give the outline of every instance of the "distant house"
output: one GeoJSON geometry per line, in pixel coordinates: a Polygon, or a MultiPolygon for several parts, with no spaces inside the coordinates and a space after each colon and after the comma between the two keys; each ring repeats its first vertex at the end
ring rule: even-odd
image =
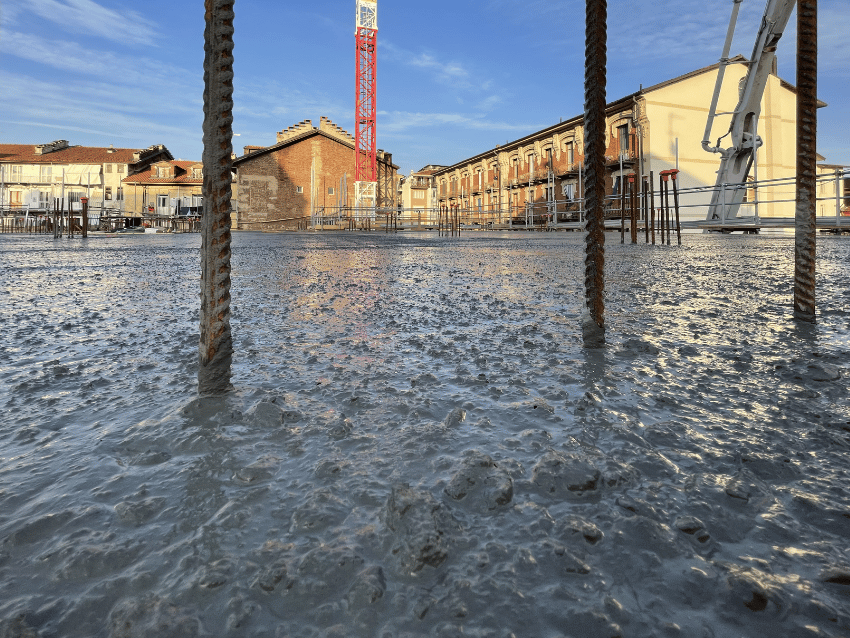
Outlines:
{"type": "Polygon", "coordinates": [[[437,207],[436,184],[434,176],[437,171],[446,167],[439,165],[428,165],[417,171],[411,170],[411,175],[401,178],[399,191],[403,209],[429,209],[437,207]]]}
{"type": "MultiPolygon", "coordinates": [[[[346,210],[354,205],[354,174],[355,146],[353,137],[326,117],[322,117],[318,128],[313,126],[311,120],[305,120],[277,134],[277,143],[270,146],[245,146],[243,155],[234,160],[238,186],[238,229],[253,230],[294,229],[310,224],[313,219],[346,210]]],[[[397,202],[398,167],[393,165],[391,154],[378,150],[378,207],[395,207],[397,202]]]]}
{"type": "Polygon", "coordinates": [[[170,216],[178,214],[187,215],[198,215],[202,212],[203,200],[202,194],[203,178],[203,166],[201,162],[178,160],[164,160],[150,165],[147,169],[124,178],[123,183],[126,210],[139,214],[143,213],[170,216]]]}
{"type": "Polygon", "coordinates": [[[54,200],[63,198],[79,211],[81,197],[88,196],[90,208],[106,208],[125,211],[125,194],[123,180],[129,175],[147,170],[152,163],[174,159],[164,145],[154,145],[144,149],[137,149],[72,146],[64,139],[47,144],[34,145],[14,144],[0,144],[0,207],[39,210],[52,208],[54,200]]]}

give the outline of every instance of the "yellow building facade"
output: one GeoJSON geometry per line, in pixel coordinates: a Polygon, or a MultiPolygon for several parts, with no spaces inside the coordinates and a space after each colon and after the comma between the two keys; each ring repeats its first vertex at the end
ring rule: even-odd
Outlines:
{"type": "MultiPolygon", "coordinates": [[[[617,200],[630,173],[652,182],[657,193],[660,172],[678,168],[678,185],[681,190],[681,216],[683,220],[705,220],[720,164],[720,155],[704,151],[702,144],[719,65],[712,65],[639,91],[606,105],[606,185],[610,208],[619,207],[617,200]]],[[[577,219],[581,200],[584,141],[582,116],[575,117],[434,172],[438,204],[461,208],[469,219],[498,223],[534,219],[550,219],[553,208],[563,220],[562,211],[577,219]]],[[[762,185],[749,191],[739,216],[794,217],[796,158],[796,88],[772,73],[764,90],[757,132],[765,142],[758,151],[749,179],[757,179],[762,185]]],[[[747,73],[747,62],[740,56],[729,61],[716,112],[731,113],[738,104],[739,87],[747,73]]],[[[712,146],[729,130],[731,115],[716,116],[709,135],[712,146]]],[[[729,137],[719,143],[722,148],[730,145],[729,137]]]]}

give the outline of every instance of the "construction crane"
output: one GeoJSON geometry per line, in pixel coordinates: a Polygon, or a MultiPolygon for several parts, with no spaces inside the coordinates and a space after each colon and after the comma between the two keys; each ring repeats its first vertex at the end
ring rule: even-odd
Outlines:
{"type": "Polygon", "coordinates": [[[706,219],[723,221],[736,218],[746,191],[746,182],[754,161],[756,151],[764,142],[756,133],[762,98],[768,78],[774,66],[776,48],[797,0],[768,0],[740,92],[739,102],[732,113],[715,113],[722,84],[738,13],[742,0],[733,0],[733,9],[721,59],[702,145],[706,151],[721,154],[720,168],[717,173],[716,187],[712,195],[706,219]],[[711,131],[714,120],[717,115],[732,115],[729,130],[712,146],[710,140],[711,131]],[[721,147],[722,140],[731,135],[731,145],[725,149],[721,147]]]}
{"type": "Polygon", "coordinates": [[[377,204],[376,118],[376,83],[377,67],[376,63],[377,25],[377,0],[356,0],[356,93],[355,116],[355,207],[359,210],[371,210],[372,215],[377,204]]]}

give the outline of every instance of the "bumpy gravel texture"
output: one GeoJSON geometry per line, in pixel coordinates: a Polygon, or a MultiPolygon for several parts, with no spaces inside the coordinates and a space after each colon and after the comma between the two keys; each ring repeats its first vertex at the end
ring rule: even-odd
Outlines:
{"type": "Polygon", "coordinates": [[[578,234],[473,234],[452,238],[374,234],[234,236],[234,393],[222,399],[196,399],[199,236],[93,237],[85,241],[0,235],[2,338],[0,352],[0,637],[58,636],[479,637],[813,637],[850,635],[850,332],[850,240],[819,237],[818,326],[796,326],[791,318],[793,237],[684,237],[685,246],[622,246],[610,235],[606,252],[608,347],[586,352],[579,341],[584,246],[578,234]]]}

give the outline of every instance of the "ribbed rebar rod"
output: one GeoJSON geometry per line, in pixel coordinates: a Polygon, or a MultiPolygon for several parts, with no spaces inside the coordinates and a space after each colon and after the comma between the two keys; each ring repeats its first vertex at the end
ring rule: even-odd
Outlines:
{"type": "Polygon", "coordinates": [[[605,342],[604,303],[604,208],[605,186],[605,136],[607,37],[607,0],[586,0],[585,100],[584,117],[585,158],[584,191],[586,215],[585,256],[585,310],[582,317],[583,342],[585,347],[601,347],[605,342]]]}
{"type": "Polygon", "coordinates": [[[232,137],[234,0],[205,0],[205,27],[203,155],[203,187],[204,209],[201,225],[201,295],[198,388],[199,394],[219,394],[230,388],[231,368],[233,350],[230,320],[232,137]]]}
{"type": "Polygon", "coordinates": [[[796,181],[794,317],[798,320],[815,323],[816,255],[816,184],[817,76],[817,0],[800,0],[797,5],[797,148],[796,181]]]}

